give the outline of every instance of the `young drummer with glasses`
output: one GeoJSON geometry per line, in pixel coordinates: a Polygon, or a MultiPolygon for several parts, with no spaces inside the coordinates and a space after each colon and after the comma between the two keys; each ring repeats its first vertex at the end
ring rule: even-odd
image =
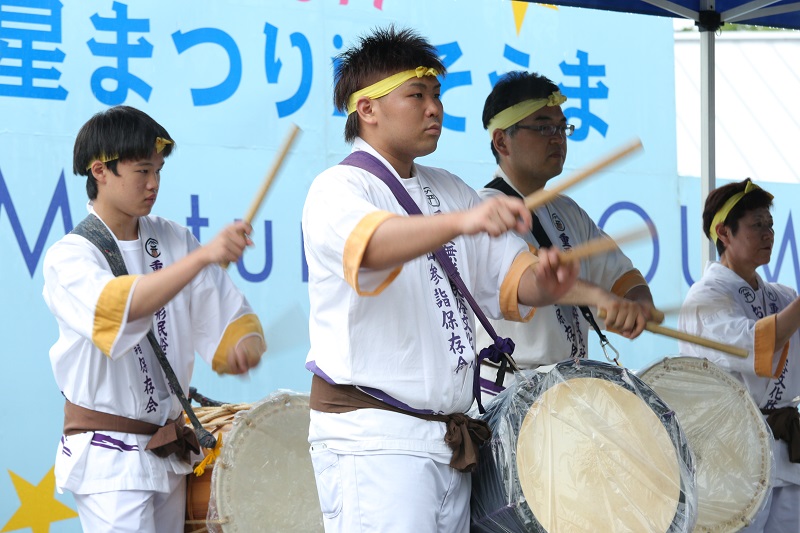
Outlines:
{"type": "MultiPolygon", "coordinates": [[[[480,193],[482,199],[504,195],[525,197],[545,187],[549,180],[561,174],[567,153],[567,139],[574,131],[574,126],[568,124],[561,108],[566,99],[552,81],[536,73],[514,71],[501,78],[487,97],[483,112],[483,123],[491,138],[491,149],[498,164],[491,182],[480,193]]],[[[652,309],[652,297],[645,279],[618,248],[612,253],[581,259],[579,280],[572,290],[583,295],[582,300],[591,306],[555,305],[540,309],[529,323],[514,323],[503,320],[491,321],[499,336],[512,338],[517,346],[514,356],[519,368],[533,368],[554,363],[572,357],[587,357],[588,313],[599,307],[606,311],[605,327],[633,339],[641,333],[652,309]]],[[[520,234],[535,249],[553,247],[567,249],[605,234],[575,201],[563,195],[534,210],[533,229],[520,234]]],[[[481,386],[484,405],[503,389],[496,383],[497,365],[485,360],[481,367],[481,386]]],[[[479,345],[489,340],[485,330],[479,328],[479,345]]],[[[503,384],[508,387],[514,379],[507,375],[503,384]]]]}

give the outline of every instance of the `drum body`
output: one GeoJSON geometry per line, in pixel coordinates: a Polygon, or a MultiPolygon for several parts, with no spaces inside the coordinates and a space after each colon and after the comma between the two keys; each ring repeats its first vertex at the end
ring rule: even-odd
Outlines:
{"type": "Polygon", "coordinates": [[[624,368],[589,360],[569,360],[557,364],[548,372],[525,371],[511,388],[506,389],[492,402],[483,416],[493,431],[492,440],[481,447],[478,467],[473,474],[471,513],[473,531],[500,532],[607,532],[612,533],[678,532],[691,531],[696,513],[693,458],[684,435],[672,412],[646,384],[624,368]]]}
{"type": "Polygon", "coordinates": [[[208,431],[216,432],[216,426],[223,435],[222,451],[211,472],[207,471],[201,478],[190,475],[187,497],[187,531],[232,532],[308,532],[323,531],[322,517],[311,460],[308,450],[309,402],[308,395],[281,391],[233,415],[221,413],[231,420],[227,427],[218,420],[209,423],[208,431]],[[202,514],[205,524],[196,525],[197,515],[201,513],[204,496],[208,515],[202,514]],[[208,483],[210,490],[203,490],[203,483],[208,483]]]}
{"type": "Polygon", "coordinates": [[[770,487],[770,479],[773,462],[771,436],[758,407],[744,386],[724,370],[708,360],[690,357],[666,358],[639,372],[638,376],[674,409],[694,453],[697,476],[698,514],[695,531],[699,533],[717,533],[738,531],[749,524],[765,503],[770,487]]]}
{"type": "MultiPolygon", "coordinates": [[[[203,476],[192,474],[187,475],[187,487],[186,500],[187,500],[185,533],[198,533],[207,531],[206,519],[208,512],[212,489],[211,484],[213,469],[213,464],[205,468],[203,476]]],[[[216,438],[225,441],[232,427],[236,413],[250,409],[253,404],[227,404],[217,407],[200,407],[194,409],[196,416],[203,426],[207,430],[216,438]]],[[[190,425],[188,418],[185,422],[190,425]]]]}

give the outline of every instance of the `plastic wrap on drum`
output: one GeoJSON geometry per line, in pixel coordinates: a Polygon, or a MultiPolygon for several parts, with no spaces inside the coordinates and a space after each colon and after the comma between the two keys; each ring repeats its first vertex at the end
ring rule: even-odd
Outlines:
{"type": "Polygon", "coordinates": [[[524,371],[516,383],[493,400],[483,417],[493,430],[492,439],[481,447],[478,467],[473,474],[471,513],[473,531],[496,532],[607,532],[611,533],[686,532],[693,530],[697,503],[693,454],[674,414],[650,387],[624,368],[589,360],[568,360],[556,365],[548,372],[524,371]]]}
{"type": "Polygon", "coordinates": [[[276,532],[323,532],[322,518],[311,461],[308,450],[309,403],[308,395],[287,391],[278,391],[244,411],[236,413],[231,430],[224,436],[222,452],[213,468],[206,526],[210,533],[267,531],[276,532]]]}
{"type": "Polygon", "coordinates": [[[766,503],[773,469],[772,438],[759,409],[744,386],[725,371],[708,360],[690,357],[668,357],[639,372],[639,377],[654,389],[676,412],[695,456],[698,502],[698,514],[695,533],[720,533],[735,532],[748,525],[766,503]]]}

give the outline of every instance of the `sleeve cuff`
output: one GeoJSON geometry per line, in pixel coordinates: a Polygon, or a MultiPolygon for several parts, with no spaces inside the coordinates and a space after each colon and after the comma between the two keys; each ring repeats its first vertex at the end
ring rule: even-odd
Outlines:
{"type": "Polygon", "coordinates": [[[116,277],[107,283],[103,289],[98,299],[95,311],[92,335],[92,341],[103,353],[109,356],[122,328],[134,283],[139,276],[133,275],[124,275],[116,277]]]}
{"type": "Polygon", "coordinates": [[[634,269],[625,273],[619,278],[617,279],[612,287],[610,292],[621,298],[623,298],[629,291],[635,287],[648,284],[638,269],[634,269]]]}
{"type": "Polygon", "coordinates": [[[358,276],[365,251],[372,236],[379,225],[388,219],[399,215],[385,211],[377,211],[368,214],[357,224],[345,242],[343,257],[343,269],[345,281],[361,296],[374,296],[379,294],[395,279],[402,269],[402,265],[393,269],[381,283],[374,290],[368,291],[360,289],[358,276]]]}
{"type": "Polygon", "coordinates": [[[240,317],[229,324],[225,330],[212,359],[212,369],[219,374],[229,373],[228,358],[229,351],[235,348],[236,344],[244,337],[255,334],[259,335],[264,338],[262,327],[258,318],[255,314],[247,314],[240,317]]]}
{"type": "Polygon", "coordinates": [[[518,298],[518,293],[520,281],[526,270],[534,265],[538,262],[538,258],[531,252],[522,252],[515,258],[500,287],[500,309],[505,319],[520,322],[528,322],[533,316],[536,309],[532,308],[523,317],[520,312],[520,306],[518,298]]]}
{"type": "Polygon", "coordinates": [[[771,315],[757,321],[755,325],[754,354],[754,370],[757,376],[772,378],[777,378],[781,375],[787,359],[789,344],[788,341],[783,348],[775,371],[773,373],[773,360],[776,349],[775,342],[775,336],[777,324],[777,315],[771,315]]]}

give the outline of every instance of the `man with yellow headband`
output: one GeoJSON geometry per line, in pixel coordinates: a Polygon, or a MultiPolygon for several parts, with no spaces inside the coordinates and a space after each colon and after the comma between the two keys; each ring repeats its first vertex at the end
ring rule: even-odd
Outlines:
{"type": "Polygon", "coordinates": [[[184,455],[159,447],[148,449],[152,434],[184,427],[182,408],[147,338],[151,329],[182,390],[188,390],[197,353],[219,373],[240,374],[257,365],[266,348],[260,323],[244,296],[218,263],[236,261],[249,243],[250,225],[241,222],[226,227],[209,244],[201,246],[187,228],[150,214],[158,194],[164,161],[176,146],[167,131],[143,111],[120,105],[96,114],[80,129],[74,145],[73,171],[86,177],[89,215],[80,228],[91,227],[95,233],[70,233],[50,247],[43,262],[44,298],[58,325],[60,336],[49,352],[55,379],[66,401],[64,430],[54,463],[57,489],[72,491],[84,532],[183,532],[187,475],[193,468],[184,455]],[[91,238],[105,233],[104,249],[115,255],[128,274],[116,277],[105,254],[91,238]]]}
{"type": "MultiPolygon", "coordinates": [[[[545,187],[548,181],[561,173],[567,153],[567,139],[575,127],[568,124],[561,108],[566,99],[552,81],[536,73],[514,71],[502,77],[487,97],[483,111],[483,125],[489,131],[491,149],[498,163],[492,180],[479,194],[484,198],[495,198],[500,195],[525,197],[545,187]]],[[[588,317],[593,321],[599,307],[606,313],[605,327],[629,338],[637,337],[645,326],[652,304],[651,294],[644,278],[620,250],[580,261],[580,278],[572,290],[583,305],[555,305],[539,309],[530,323],[522,324],[497,320],[492,323],[500,336],[512,338],[516,345],[515,358],[520,368],[533,368],[573,357],[587,357],[588,317]]],[[[535,210],[532,231],[523,232],[522,236],[534,249],[547,248],[567,249],[590,240],[606,236],[582,208],[570,198],[563,195],[535,210]]],[[[485,360],[481,368],[483,400],[488,401],[504,389],[496,382],[497,366],[485,360]]],[[[506,375],[504,386],[512,384],[515,377],[506,375]]],[[[481,327],[478,339],[489,338],[481,327]]]]}
{"type": "Polygon", "coordinates": [[[486,315],[524,320],[532,313],[531,306],[551,303],[569,289],[578,275],[574,265],[559,265],[555,253],[535,257],[513,230],[526,231],[531,217],[520,200],[506,197],[482,204],[475,191],[450,172],[413,162],[435,150],[441,133],[443,112],[438,78],[445,70],[434,47],[414,32],[392,28],[376,30],[340,55],[336,64],[334,99],[337,108],[348,111],[344,138],[353,144],[353,155],[374,162],[371,171],[348,163],[332,167],[317,176],[308,191],[302,221],[309,276],[310,346],[306,367],[312,371],[310,445],[326,532],[469,532],[470,468],[474,461],[471,435],[486,439],[488,429],[462,415],[473,403],[476,351],[473,314],[463,294],[453,288],[433,251],[444,247],[472,296],[486,315]],[[409,215],[394,194],[403,190],[422,214],[409,215]]]}
{"type": "Polygon", "coordinates": [[[773,196],[747,179],[717,188],[707,196],[702,217],[702,230],[716,245],[720,260],[709,262],[701,278],[689,289],[679,317],[679,329],[742,348],[750,352],[747,358],[732,357],[717,351],[684,342],[679,343],[681,354],[708,359],[725,369],[746,386],[772,430],[775,479],[763,509],[743,532],[795,533],[800,531],[800,418],[797,407],[800,396],[800,300],[795,290],[781,284],[765,282],[755,269],[769,263],[774,242],[773,220],[770,212],[773,196]]]}

